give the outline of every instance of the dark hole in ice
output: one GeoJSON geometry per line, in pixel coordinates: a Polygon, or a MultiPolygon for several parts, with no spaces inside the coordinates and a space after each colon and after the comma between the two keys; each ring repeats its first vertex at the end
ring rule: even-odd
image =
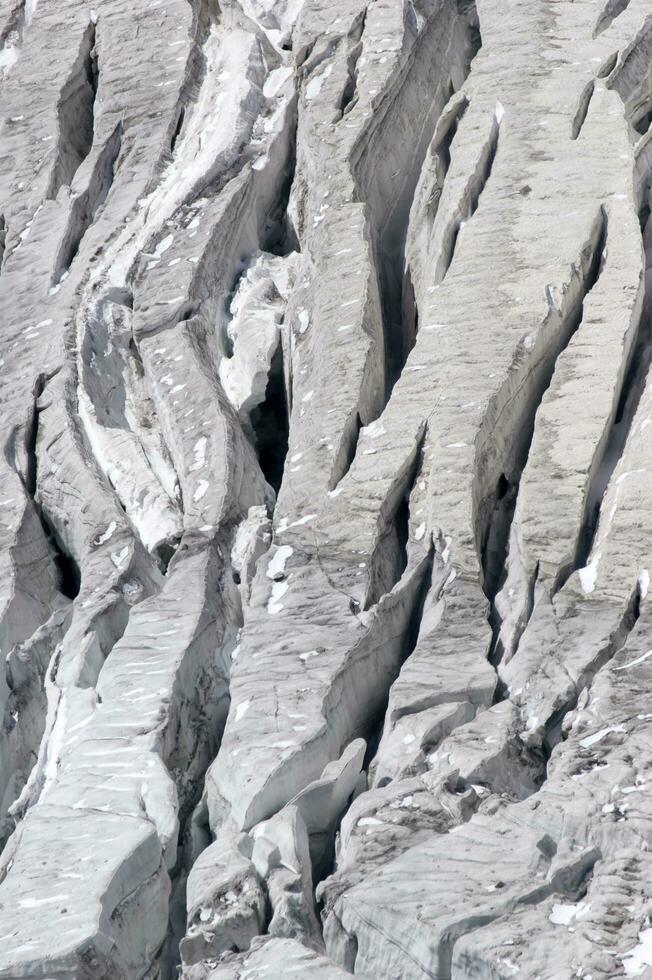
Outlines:
{"type": "Polygon", "coordinates": [[[60,592],[69,599],[74,600],[78,595],[80,590],[81,580],[80,572],[76,563],[72,557],[66,554],[57,547],[54,559],[58,575],[58,584],[60,592]]]}
{"type": "Polygon", "coordinates": [[[251,422],[259,461],[264,477],[277,494],[280,489],[288,447],[289,433],[289,419],[283,367],[282,347],[280,343],[272,361],[264,402],[251,413],[251,422]]]}

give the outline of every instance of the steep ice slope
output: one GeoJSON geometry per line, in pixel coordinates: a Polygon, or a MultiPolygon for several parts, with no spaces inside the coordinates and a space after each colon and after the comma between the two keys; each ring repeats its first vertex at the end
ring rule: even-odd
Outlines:
{"type": "Polygon", "coordinates": [[[378,980],[651,976],[648,772],[652,763],[649,688],[652,476],[650,339],[652,243],[652,18],[645,0],[157,0],[137,7],[122,0],[8,0],[0,11],[0,301],[5,435],[0,464],[2,584],[0,588],[0,979],[365,977],[378,980]]]}

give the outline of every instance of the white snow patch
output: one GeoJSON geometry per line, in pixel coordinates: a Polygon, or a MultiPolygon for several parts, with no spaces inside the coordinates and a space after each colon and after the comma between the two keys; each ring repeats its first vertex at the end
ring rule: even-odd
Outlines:
{"type": "Polygon", "coordinates": [[[405,806],[411,806],[413,802],[413,795],[407,795],[397,800],[392,801],[388,806],[392,809],[397,809],[401,808],[405,806]]]}
{"type": "Polygon", "coordinates": [[[620,666],[614,668],[615,672],[616,671],[624,670],[642,663],[649,659],[652,655],[652,651],[651,649],[634,660],[620,666]]]}
{"type": "Polygon", "coordinates": [[[158,259],[170,248],[174,240],[174,236],[171,234],[169,234],[158,243],[154,251],[153,255],[158,259]]]}
{"type": "Polygon", "coordinates": [[[117,527],[117,523],[115,521],[111,521],[106,530],[100,535],[96,539],[95,544],[99,546],[107,541],[111,538],[115,531],[117,527]]]}
{"type": "Polygon", "coordinates": [[[279,575],[284,574],[285,564],[292,554],[294,549],[291,546],[285,545],[278,548],[269,562],[266,574],[269,579],[274,579],[279,575]]]}
{"type": "Polygon", "coordinates": [[[194,451],[194,461],[189,468],[192,473],[200,469],[205,465],[206,459],[206,454],[207,438],[203,435],[195,444],[193,451],[194,451]]]}
{"type": "Polygon", "coordinates": [[[267,610],[270,615],[275,615],[283,609],[283,605],[280,601],[288,591],[289,585],[287,581],[282,581],[273,583],[272,590],[272,594],[267,605],[267,610]]]}
{"type": "Polygon", "coordinates": [[[377,420],[365,427],[365,432],[367,436],[373,440],[387,433],[381,421],[377,420]]]}
{"type": "Polygon", "coordinates": [[[599,551],[591,560],[587,566],[578,570],[580,584],[584,593],[588,594],[594,591],[596,583],[599,563],[602,554],[599,551]]]}
{"type": "Polygon", "coordinates": [[[250,707],[250,699],[247,699],[238,705],[235,711],[235,723],[239,722],[250,707]]]}
{"type": "Polygon", "coordinates": [[[317,516],[316,514],[309,514],[289,524],[284,523],[285,519],[280,522],[277,529],[277,533],[281,533],[286,530],[293,527],[305,525],[306,524],[317,516]]]}
{"type": "Polygon", "coordinates": [[[18,49],[16,46],[6,45],[0,52],[0,69],[9,68],[16,63],[18,56],[18,49]]]}
{"type": "Polygon", "coordinates": [[[549,920],[554,924],[561,925],[568,925],[577,919],[582,918],[587,915],[590,910],[590,903],[579,902],[574,904],[569,904],[555,903],[549,916],[549,920]]]}
{"type": "Polygon", "coordinates": [[[58,893],[53,895],[48,895],[42,898],[33,898],[29,897],[19,900],[18,903],[19,907],[32,909],[55,902],[57,902],[70,897],[69,893],[58,893]]]}
{"type": "Polygon", "coordinates": [[[586,748],[590,747],[600,741],[614,730],[610,727],[607,727],[595,733],[580,740],[580,745],[586,748]]]}
{"type": "Polygon", "coordinates": [[[320,650],[313,650],[300,654],[299,659],[305,662],[306,661],[311,658],[319,655],[320,650]]]}
{"type": "Polygon", "coordinates": [[[637,946],[625,953],[622,959],[624,969],[627,976],[640,976],[648,966],[652,966],[652,928],[647,928],[639,933],[639,942],[637,946]]]}
{"type": "Polygon", "coordinates": [[[264,129],[266,133],[277,133],[281,132],[286,109],[286,103],[283,99],[279,104],[277,108],[272,114],[270,118],[265,120],[264,125],[264,129]]]}
{"type": "Polygon", "coordinates": [[[270,99],[276,96],[285,83],[292,75],[292,68],[285,66],[280,66],[272,71],[268,76],[263,86],[263,94],[266,98],[270,99]]]}
{"type": "Polygon", "coordinates": [[[308,83],[305,90],[306,99],[309,101],[320,93],[323,83],[331,73],[333,65],[331,64],[321,73],[312,78],[308,83]]]}
{"type": "Polygon", "coordinates": [[[125,561],[128,555],[129,551],[129,547],[125,546],[120,552],[111,552],[111,560],[116,568],[120,568],[125,561]]]}
{"type": "Polygon", "coordinates": [[[195,491],[193,495],[193,501],[197,503],[204,497],[207,491],[210,483],[206,480],[200,480],[195,491]]]}

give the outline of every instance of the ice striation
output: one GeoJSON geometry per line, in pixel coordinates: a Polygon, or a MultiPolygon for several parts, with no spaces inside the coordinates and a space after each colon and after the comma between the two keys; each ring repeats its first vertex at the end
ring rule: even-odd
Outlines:
{"type": "Polygon", "coordinates": [[[5,436],[0,471],[0,980],[336,980],[352,974],[368,980],[609,980],[652,975],[652,597],[652,12],[644,0],[154,0],[4,0],[0,4],[0,295],[5,436]]]}

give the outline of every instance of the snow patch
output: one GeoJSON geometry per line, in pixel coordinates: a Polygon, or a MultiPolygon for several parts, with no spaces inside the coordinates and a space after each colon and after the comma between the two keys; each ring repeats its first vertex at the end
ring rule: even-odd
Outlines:
{"type": "Polygon", "coordinates": [[[95,543],[98,546],[104,543],[110,539],[114,533],[117,527],[117,523],[115,521],[111,521],[106,530],[96,538],[95,543]]]}
{"type": "Polygon", "coordinates": [[[271,71],[264,83],[263,88],[263,94],[266,98],[270,99],[277,95],[287,80],[291,78],[293,73],[292,68],[285,66],[281,66],[271,71]]]}
{"type": "Polygon", "coordinates": [[[120,568],[124,563],[127,558],[129,551],[129,547],[125,546],[120,552],[111,552],[111,560],[116,568],[120,568]]]}
{"type": "Polygon", "coordinates": [[[195,443],[193,450],[194,454],[194,461],[189,468],[191,473],[201,469],[205,465],[206,457],[207,437],[203,436],[195,443]]]}
{"type": "Polygon", "coordinates": [[[247,699],[238,705],[235,711],[235,721],[236,723],[240,721],[250,707],[250,699],[247,699]]]}
{"type": "Polygon", "coordinates": [[[600,741],[613,731],[612,727],[607,727],[595,733],[580,740],[580,745],[585,748],[590,747],[600,741]]]}
{"type": "Polygon", "coordinates": [[[568,925],[577,919],[585,917],[590,910],[590,903],[579,902],[574,904],[569,904],[555,903],[549,916],[549,920],[554,924],[561,925],[568,925]]]}
{"type": "Polygon", "coordinates": [[[300,654],[299,659],[305,662],[309,659],[313,657],[318,656],[320,652],[319,650],[312,650],[307,652],[300,654]]]}
{"type": "Polygon", "coordinates": [[[280,576],[284,575],[285,565],[287,561],[293,553],[293,549],[291,546],[285,545],[278,548],[269,562],[266,574],[268,578],[275,579],[280,576]]]}
{"type": "Polygon", "coordinates": [[[314,519],[318,515],[314,514],[310,514],[296,520],[288,524],[284,522],[288,519],[283,519],[279,524],[277,530],[279,534],[291,528],[304,525],[314,519]]]}
{"type": "Polygon", "coordinates": [[[652,650],[650,650],[645,653],[639,657],[634,660],[620,666],[614,668],[615,671],[625,670],[632,667],[640,664],[652,657],[652,650]]]}
{"type": "Polygon", "coordinates": [[[333,65],[331,64],[321,73],[312,78],[308,83],[305,90],[306,99],[309,101],[316,97],[321,90],[323,83],[331,73],[333,65]]]}
{"type": "Polygon", "coordinates": [[[278,613],[284,608],[282,603],[280,601],[288,591],[289,585],[287,581],[281,581],[279,582],[274,582],[272,589],[272,594],[267,605],[267,610],[270,615],[274,615],[278,613]]]}
{"type": "Polygon", "coordinates": [[[601,556],[599,551],[591,560],[587,566],[578,570],[578,574],[580,581],[581,588],[585,594],[589,594],[594,591],[597,579],[598,567],[601,556]]]}
{"type": "Polygon", "coordinates": [[[639,933],[639,941],[638,945],[627,952],[622,958],[623,966],[626,976],[640,976],[648,966],[652,966],[652,928],[647,928],[639,933]]]}
{"type": "Polygon", "coordinates": [[[387,433],[384,427],[380,420],[376,420],[365,427],[365,433],[370,439],[375,439],[387,433]]]}
{"type": "Polygon", "coordinates": [[[209,485],[208,480],[200,480],[195,491],[193,495],[193,501],[196,503],[200,501],[205,495],[208,489],[209,485]]]}
{"type": "Polygon", "coordinates": [[[160,241],[152,254],[159,260],[165,252],[170,248],[174,240],[174,236],[171,234],[169,234],[160,241]]]}

